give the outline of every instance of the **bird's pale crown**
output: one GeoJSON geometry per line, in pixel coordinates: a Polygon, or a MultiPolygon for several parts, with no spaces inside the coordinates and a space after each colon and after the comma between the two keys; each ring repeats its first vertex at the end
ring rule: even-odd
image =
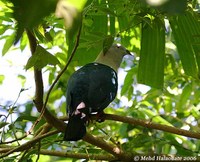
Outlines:
{"type": "Polygon", "coordinates": [[[99,63],[104,64],[111,67],[112,68],[117,72],[118,69],[121,63],[123,58],[126,54],[130,54],[130,53],[126,48],[119,44],[113,44],[108,50],[106,53],[103,53],[103,49],[97,57],[95,61],[95,62],[99,63]]]}

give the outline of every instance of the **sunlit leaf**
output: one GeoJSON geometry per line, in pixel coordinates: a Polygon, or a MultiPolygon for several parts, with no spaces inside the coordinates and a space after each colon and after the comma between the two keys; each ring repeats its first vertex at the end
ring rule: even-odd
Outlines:
{"type": "Polygon", "coordinates": [[[12,46],[14,42],[14,37],[15,39],[14,34],[11,34],[10,37],[7,38],[2,50],[2,55],[5,55],[12,46]]]}
{"type": "Polygon", "coordinates": [[[20,42],[20,47],[21,51],[22,51],[26,48],[28,41],[27,35],[25,34],[23,34],[21,39],[20,42]]]}
{"type": "Polygon", "coordinates": [[[2,84],[5,78],[5,76],[4,75],[0,75],[0,84],[2,84]]]}
{"type": "Polygon", "coordinates": [[[35,117],[27,115],[22,115],[18,117],[15,122],[24,121],[34,121],[38,118],[36,117],[35,117]]]}
{"type": "Polygon", "coordinates": [[[6,30],[7,30],[12,27],[9,25],[3,25],[1,26],[0,27],[0,35],[4,34],[6,30]]]}
{"type": "Polygon", "coordinates": [[[29,59],[26,65],[25,69],[27,70],[32,67],[35,67],[37,69],[41,69],[47,65],[47,64],[52,65],[56,66],[54,65],[59,64],[59,62],[57,58],[51,54],[46,50],[42,47],[41,46],[37,46],[37,48],[35,52],[29,59]]]}
{"type": "Polygon", "coordinates": [[[18,75],[18,77],[21,82],[21,83],[23,87],[26,81],[26,77],[23,75],[18,75]]]}

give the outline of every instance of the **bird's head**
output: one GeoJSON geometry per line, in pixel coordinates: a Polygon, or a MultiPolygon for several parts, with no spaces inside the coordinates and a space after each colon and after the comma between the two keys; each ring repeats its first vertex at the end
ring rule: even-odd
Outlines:
{"type": "Polygon", "coordinates": [[[129,51],[124,47],[120,44],[114,44],[105,52],[104,53],[105,56],[106,54],[110,53],[117,56],[118,54],[118,56],[122,56],[122,57],[126,55],[131,55],[130,51],[129,51]]]}
{"type": "Polygon", "coordinates": [[[109,50],[104,51],[103,49],[98,56],[95,61],[96,62],[107,65],[111,67],[112,67],[116,72],[119,67],[121,63],[124,56],[127,55],[131,55],[130,50],[129,52],[126,48],[119,44],[114,44],[109,48],[107,49],[109,50]]]}

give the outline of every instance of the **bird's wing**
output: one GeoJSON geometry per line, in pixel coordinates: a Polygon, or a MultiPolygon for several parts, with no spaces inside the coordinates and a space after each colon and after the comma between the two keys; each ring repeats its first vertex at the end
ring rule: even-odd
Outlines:
{"type": "Polygon", "coordinates": [[[91,63],[86,65],[74,73],[69,80],[68,84],[67,95],[67,110],[69,114],[73,114],[76,110],[79,105],[79,104],[83,102],[86,106],[88,108],[83,111],[86,114],[93,112],[96,112],[101,111],[109,105],[109,103],[113,101],[116,95],[117,91],[117,75],[115,71],[111,68],[105,65],[95,63],[91,63]]]}
{"type": "Polygon", "coordinates": [[[117,75],[115,71],[109,67],[101,64],[94,64],[93,70],[90,73],[90,81],[88,94],[89,102],[93,112],[97,112],[101,111],[109,105],[109,103],[113,101],[116,95],[117,91],[118,84],[117,81],[117,75]]]}
{"type": "Polygon", "coordinates": [[[89,82],[88,81],[88,76],[85,71],[84,69],[80,69],[74,73],[70,78],[68,82],[66,98],[67,100],[67,111],[69,115],[72,115],[76,110],[76,109],[81,102],[86,102],[86,97],[88,93],[89,82]]]}

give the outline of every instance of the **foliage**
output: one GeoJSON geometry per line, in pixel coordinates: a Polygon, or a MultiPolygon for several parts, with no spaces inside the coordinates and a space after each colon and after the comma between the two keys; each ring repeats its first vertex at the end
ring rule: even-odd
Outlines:
{"type": "MultiPolygon", "coordinates": [[[[39,118],[39,122],[34,124],[40,115],[42,108],[32,101],[27,101],[21,105],[17,100],[0,106],[0,117],[1,141],[0,146],[1,158],[6,161],[52,161],[73,161],[80,159],[113,160],[119,159],[126,155],[150,155],[155,154],[185,156],[199,156],[199,143],[200,92],[199,82],[200,76],[200,40],[199,5],[198,1],[176,0],[160,1],[160,4],[155,4],[145,0],[87,0],[77,1],[71,0],[66,3],[61,4],[61,9],[56,8],[57,1],[53,0],[36,1],[30,0],[11,1],[1,0],[0,5],[0,39],[5,42],[2,48],[2,58],[10,51],[18,49],[22,52],[29,50],[32,55],[24,66],[27,71],[48,72],[44,95],[40,100],[47,101],[47,109],[55,116],[64,119],[60,116],[65,116],[65,95],[67,80],[76,68],[93,61],[102,48],[105,52],[112,42],[121,43],[134,53],[134,60],[130,58],[124,60],[122,68],[127,69],[125,78],[119,90],[119,95],[115,100],[104,112],[122,117],[116,121],[114,117],[102,123],[90,123],[87,129],[89,134],[97,136],[96,145],[87,138],[75,143],[63,142],[63,135],[61,131],[56,132],[54,127],[50,125],[57,121],[48,121],[44,113],[44,118],[39,118]],[[123,150],[124,154],[118,156],[108,151],[110,147],[98,148],[101,139],[107,144],[113,145],[123,150]],[[24,133],[31,124],[34,128],[28,136],[24,133]],[[60,75],[52,91],[48,91],[59,74],[60,75]],[[175,128],[175,132],[171,132],[169,128],[162,129],[163,125],[175,128]],[[132,120],[123,117],[129,116],[139,124],[131,124],[132,120]],[[57,15],[64,16],[64,20],[55,16],[55,9],[57,15]],[[187,135],[182,134],[182,129],[186,130],[187,135]],[[16,120],[11,119],[13,115],[17,116],[16,120]],[[29,33],[36,39],[31,40],[29,33]],[[156,129],[154,123],[159,124],[156,129]],[[196,138],[191,138],[194,133],[196,138]],[[66,66],[68,59],[70,64],[66,66]],[[67,68],[66,72],[61,70],[67,68]],[[19,149],[9,153],[9,151],[19,149]],[[35,52],[33,46],[36,46],[35,52]]],[[[24,86],[28,76],[17,74],[22,82],[22,89],[19,94],[26,90],[24,86]]],[[[6,76],[0,74],[0,84],[4,84],[6,76]]]]}

